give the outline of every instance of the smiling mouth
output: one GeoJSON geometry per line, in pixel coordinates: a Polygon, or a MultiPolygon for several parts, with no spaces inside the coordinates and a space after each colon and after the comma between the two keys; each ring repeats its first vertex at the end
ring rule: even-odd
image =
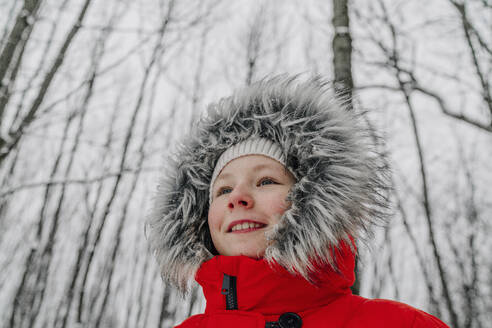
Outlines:
{"type": "Polygon", "coordinates": [[[239,233],[249,232],[257,230],[264,228],[267,225],[265,224],[253,222],[242,222],[244,223],[239,223],[235,225],[230,229],[229,228],[228,232],[239,233]]]}

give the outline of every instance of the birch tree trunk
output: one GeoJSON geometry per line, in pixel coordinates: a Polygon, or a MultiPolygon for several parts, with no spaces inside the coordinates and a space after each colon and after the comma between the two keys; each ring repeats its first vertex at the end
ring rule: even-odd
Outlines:
{"type": "MultiPolygon", "coordinates": [[[[344,98],[351,99],[353,86],[351,57],[352,53],[352,41],[349,28],[348,0],[333,0],[333,18],[332,22],[334,30],[334,36],[332,41],[333,55],[334,85],[336,91],[344,98]]],[[[351,106],[351,100],[349,105],[351,106]]]]}
{"type": "MultiPolygon", "coordinates": [[[[333,0],[333,17],[332,21],[334,32],[334,36],[332,41],[333,57],[334,85],[335,90],[344,102],[346,101],[350,109],[352,109],[352,92],[353,88],[352,69],[351,57],[352,53],[352,42],[349,27],[348,0],[333,0]]],[[[356,258],[355,274],[356,272],[356,279],[352,287],[352,292],[358,296],[360,289],[360,282],[358,278],[359,272],[358,260],[356,258]]]]}

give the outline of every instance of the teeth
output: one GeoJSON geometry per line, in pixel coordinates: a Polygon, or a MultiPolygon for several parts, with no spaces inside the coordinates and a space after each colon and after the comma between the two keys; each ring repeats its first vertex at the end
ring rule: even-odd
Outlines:
{"type": "Polygon", "coordinates": [[[261,227],[261,224],[249,222],[245,222],[241,224],[238,224],[232,227],[231,231],[245,230],[248,229],[257,228],[261,227]]]}

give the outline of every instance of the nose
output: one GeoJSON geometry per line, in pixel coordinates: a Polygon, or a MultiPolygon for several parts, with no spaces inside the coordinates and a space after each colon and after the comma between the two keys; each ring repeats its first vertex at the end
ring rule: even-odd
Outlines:
{"type": "Polygon", "coordinates": [[[254,205],[254,200],[252,196],[246,191],[242,189],[238,188],[236,188],[231,194],[229,198],[229,202],[228,205],[229,209],[234,209],[241,208],[245,209],[252,208],[254,205]]]}

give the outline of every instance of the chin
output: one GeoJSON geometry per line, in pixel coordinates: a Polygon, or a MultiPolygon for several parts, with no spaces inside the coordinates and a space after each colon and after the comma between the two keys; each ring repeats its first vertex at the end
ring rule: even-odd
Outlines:
{"type": "Polygon", "coordinates": [[[252,258],[259,259],[263,258],[264,254],[264,250],[259,251],[257,250],[253,250],[249,251],[246,251],[238,252],[238,255],[243,255],[252,258]]]}
{"type": "Polygon", "coordinates": [[[222,252],[218,251],[221,255],[230,256],[245,256],[256,259],[260,259],[264,257],[265,250],[256,250],[258,249],[252,250],[254,249],[248,250],[242,249],[238,249],[236,250],[230,250],[222,252]]]}

